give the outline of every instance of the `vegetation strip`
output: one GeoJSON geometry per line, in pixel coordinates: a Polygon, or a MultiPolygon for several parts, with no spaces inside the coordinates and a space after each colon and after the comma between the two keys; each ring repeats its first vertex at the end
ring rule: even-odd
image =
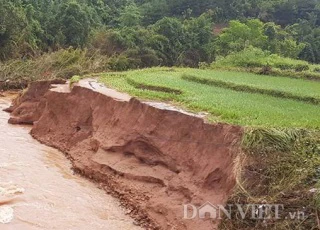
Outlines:
{"type": "Polygon", "coordinates": [[[296,79],[303,79],[313,81],[320,81],[320,77],[318,73],[306,72],[295,72],[287,70],[283,70],[275,69],[267,70],[267,72],[265,72],[265,68],[264,67],[259,69],[255,68],[251,68],[246,70],[246,72],[250,72],[262,75],[265,75],[279,77],[279,76],[296,79]]]}
{"type": "Polygon", "coordinates": [[[169,93],[179,95],[183,94],[181,90],[174,89],[167,87],[151,85],[147,84],[139,83],[131,79],[127,78],[126,79],[127,83],[133,86],[137,89],[148,90],[160,92],[169,93]]]}
{"type": "Polygon", "coordinates": [[[233,71],[240,72],[257,74],[262,76],[279,77],[294,79],[299,79],[311,81],[320,82],[320,76],[318,73],[306,72],[295,72],[288,70],[273,69],[269,69],[267,66],[263,67],[251,67],[249,68],[241,67],[223,66],[219,67],[213,66],[215,67],[209,68],[213,70],[224,71],[233,71]]]}
{"type": "Polygon", "coordinates": [[[181,78],[185,80],[202,84],[215,86],[223,88],[230,89],[241,92],[246,92],[263,94],[275,97],[282,98],[291,99],[299,101],[301,101],[313,104],[318,105],[320,104],[320,99],[315,98],[306,96],[298,96],[287,92],[277,91],[278,90],[265,89],[257,88],[246,85],[242,85],[229,82],[225,82],[220,80],[208,79],[186,74],[183,74],[181,78]]]}
{"type": "Polygon", "coordinates": [[[282,129],[246,128],[242,143],[242,150],[243,154],[240,158],[237,169],[238,185],[227,203],[253,203],[284,204],[284,209],[279,212],[282,219],[278,221],[254,220],[243,220],[231,221],[227,219],[223,220],[220,226],[221,230],[238,229],[264,229],[267,223],[269,229],[281,230],[290,229],[318,229],[316,211],[320,206],[319,179],[320,155],[320,132],[312,130],[288,128],[290,129],[282,129]],[[295,212],[299,210],[304,213],[304,218],[292,220],[287,218],[288,212],[295,212]],[[296,228],[296,226],[301,226],[301,228],[296,228]],[[318,192],[309,192],[314,190],[318,192]]]}

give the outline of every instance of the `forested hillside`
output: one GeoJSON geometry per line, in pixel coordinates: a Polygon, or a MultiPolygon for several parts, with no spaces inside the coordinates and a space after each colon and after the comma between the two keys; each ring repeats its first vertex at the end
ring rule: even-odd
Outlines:
{"type": "Polygon", "coordinates": [[[196,67],[202,62],[210,63],[218,57],[241,51],[252,46],[280,56],[304,60],[315,63],[320,63],[320,0],[196,0],[73,0],[69,1],[59,0],[0,0],[0,58],[2,62],[12,59],[32,59],[47,52],[51,52],[72,47],[73,49],[80,48],[87,52],[109,57],[107,64],[111,69],[120,70],[162,65],[168,66],[177,65],[196,67]]]}

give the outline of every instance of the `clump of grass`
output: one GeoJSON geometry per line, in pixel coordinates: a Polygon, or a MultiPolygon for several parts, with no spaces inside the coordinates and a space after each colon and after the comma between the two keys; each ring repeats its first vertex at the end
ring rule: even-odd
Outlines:
{"type": "Polygon", "coordinates": [[[81,79],[81,77],[77,75],[73,76],[69,81],[69,88],[71,89],[72,88],[74,84],[78,83],[81,79]]]}
{"type": "Polygon", "coordinates": [[[267,229],[315,229],[318,227],[317,220],[317,211],[320,207],[320,193],[314,193],[309,191],[315,188],[318,189],[320,176],[319,172],[320,166],[320,132],[316,131],[299,129],[277,129],[247,128],[242,144],[244,156],[247,158],[239,169],[238,175],[242,175],[238,180],[238,186],[233,195],[229,200],[229,203],[237,203],[248,204],[253,203],[260,204],[264,203],[269,204],[283,204],[285,208],[281,213],[282,217],[298,210],[305,212],[305,219],[301,220],[289,220],[284,218],[280,220],[224,220],[221,225],[222,229],[255,229],[263,227],[267,229]]]}
{"type": "Polygon", "coordinates": [[[75,75],[85,75],[108,70],[107,66],[108,58],[96,53],[85,50],[75,49],[70,48],[68,49],[62,49],[58,51],[44,54],[44,55],[31,59],[23,60],[13,60],[6,62],[0,64],[0,81],[5,81],[9,80],[13,82],[15,81],[19,82],[24,81],[28,82],[38,80],[48,80],[60,78],[64,79],[68,79],[75,75]]]}
{"type": "Polygon", "coordinates": [[[243,146],[244,148],[252,151],[253,150],[263,149],[264,152],[281,151],[281,152],[290,151],[294,148],[294,144],[298,137],[302,135],[304,131],[297,129],[292,129],[288,130],[284,129],[283,130],[277,129],[266,129],[260,128],[262,129],[248,129],[243,139],[243,146]]]}

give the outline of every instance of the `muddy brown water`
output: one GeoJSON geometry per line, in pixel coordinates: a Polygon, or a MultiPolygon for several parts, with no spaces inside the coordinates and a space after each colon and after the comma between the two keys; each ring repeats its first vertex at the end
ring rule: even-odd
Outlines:
{"type": "Polygon", "coordinates": [[[85,230],[90,229],[94,230],[98,229],[113,230],[129,230],[142,229],[133,224],[133,220],[125,214],[125,210],[121,208],[116,200],[98,188],[92,183],[78,176],[74,175],[70,169],[70,164],[61,152],[43,145],[39,143],[29,135],[30,127],[14,126],[8,124],[7,122],[9,115],[1,110],[9,106],[10,102],[8,98],[0,97],[0,215],[0,230],[25,230],[44,229],[85,230]]]}

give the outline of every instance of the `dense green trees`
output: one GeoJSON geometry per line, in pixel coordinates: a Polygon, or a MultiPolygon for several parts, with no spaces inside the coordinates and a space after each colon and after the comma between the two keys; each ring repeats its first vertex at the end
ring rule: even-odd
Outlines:
{"type": "Polygon", "coordinates": [[[89,35],[90,22],[89,21],[88,14],[82,9],[81,5],[76,2],[67,2],[69,3],[64,3],[60,9],[60,11],[57,15],[58,22],[60,26],[60,30],[58,31],[62,34],[62,38],[61,45],[68,45],[78,47],[82,47],[86,42],[89,35]]]}
{"type": "Polygon", "coordinates": [[[141,24],[142,15],[141,14],[140,10],[134,2],[133,2],[128,5],[126,5],[122,11],[120,13],[119,21],[119,25],[123,27],[133,27],[141,24]]]}
{"type": "Polygon", "coordinates": [[[126,0],[29,0],[0,0],[0,60],[4,61],[11,58],[31,58],[42,53],[70,47],[97,50],[100,54],[109,56],[113,62],[120,62],[121,69],[143,67],[153,65],[174,65],[197,66],[201,62],[210,62],[220,55],[224,56],[234,52],[239,52],[251,46],[285,57],[298,58],[312,62],[320,63],[320,0],[314,0],[216,0],[126,0]],[[223,23],[229,25],[222,33],[213,35],[213,25],[223,23]]]}
{"type": "Polygon", "coordinates": [[[285,57],[298,58],[299,55],[306,46],[304,43],[299,43],[293,39],[293,36],[284,30],[278,25],[272,22],[264,23],[257,19],[252,19],[243,23],[237,20],[230,21],[230,26],[221,33],[217,39],[216,45],[216,49],[219,54],[224,56],[230,53],[234,52],[238,52],[245,49],[246,47],[251,46],[259,48],[270,51],[271,53],[278,54],[285,57]]]}
{"type": "Polygon", "coordinates": [[[299,56],[301,59],[309,61],[309,62],[320,63],[320,27],[317,27],[316,22],[317,19],[313,16],[308,20],[300,20],[299,22],[287,27],[288,32],[292,34],[292,35],[296,40],[305,44],[305,48],[300,52],[299,56]]]}
{"type": "Polygon", "coordinates": [[[262,47],[266,42],[268,38],[264,33],[263,27],[263,23],[258,19],[254,19],[247,22],[243,23],[237,20],[230,21],[229,27],[224,30],[219,36],[217,40],[217,50],[219,54],[224,55],[233,52],[238,52],[244,49],[249,46],[262,47]]]}
{"type": "Polygon", "coordinates": [[[16,7],[13,2],[9,2],[5,0],[0,0],[0,59],[4,60],[12,56],[17,48],[20,44],[22,42],[20,38],[24,29],[26,26],[26,20],[24,12],[21,7],[16,7]]]}

